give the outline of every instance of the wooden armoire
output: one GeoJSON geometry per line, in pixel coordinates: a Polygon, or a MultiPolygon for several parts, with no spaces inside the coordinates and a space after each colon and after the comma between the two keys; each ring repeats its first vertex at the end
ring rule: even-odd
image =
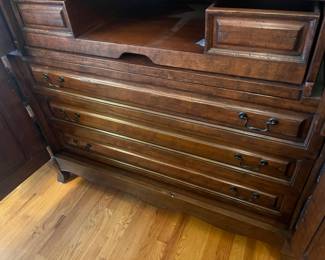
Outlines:
{"type": "Polygon", "coordinates": [[[1,0],[1,12],[15,47],[2,60],[16,83],[20,97],[28,107],[51,155],[61,171],[57,179],[62,182],[68,181],[72,174],[128,192],[156,205],[183,211],[201,218],[222,228],[269,242],[288,249],[292,237],[294,249],[302,241],[296,233],[308,206],[308,199],[317,185],[324,161],[325,109],[324,78],[325,22],[323,1],[255,0],[240,1],[176,0],[103,1],[59,0],[1,0]]]}

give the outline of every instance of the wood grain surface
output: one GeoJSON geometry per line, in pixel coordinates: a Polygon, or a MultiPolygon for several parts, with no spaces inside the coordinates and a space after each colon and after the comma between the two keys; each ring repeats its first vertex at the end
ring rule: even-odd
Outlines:
{"type": "Polygon", "coordinates": [[[280,252],[267,244],[221,230],[193,217],[164,209],[157,208],[120,192],[91,184],[81,178],[77,178],[67,184],[56,183],[56,168],[49,162],[33,175],[0,203],[0,251],[1,259],[187,259],[237,259],[280,259],[280,252]]]}

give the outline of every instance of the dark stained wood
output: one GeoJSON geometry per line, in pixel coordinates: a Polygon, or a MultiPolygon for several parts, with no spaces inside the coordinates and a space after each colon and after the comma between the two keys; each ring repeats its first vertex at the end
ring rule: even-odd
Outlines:
{"type": "Polygon", "coordinates": [[[322,259],[324,255],[325,251],[324,243],[325,233],[325,225],[324,221],[325,211],[325,206],[324,202],[325,196],[325,167],[324,163],[319,172],[318,182],[314,191],[307,201],[305,207],[301,213],[300,219],[298,221],[295,232],[291,241],[292,249],[296,256],[302,259],[322,259]]]}
{"type": "Polygon", "coordinates": [[[56,67],[69,70],[117,79],[129,80],[135,82],[149,84],[157,84],[168,88],[185,89],[189,91],[220,97],[247,101],[296,110],[307,111],[315,111],[317,104],[307,103],[308,99],[301,103],[292,101],[300,98],[301,90],[300,86],[272,82],[251,80],[244,78],[235,78],[217,74],[197,72],[160,66],[155,65],[143,56],[135,55],[126,55],[119,59],[105,59],[86,56],[82,55],[82,61],[79,55],[68,53],[63,54],[59,52],[36,48],[27,48],[30,62],[47,66],[56,67]],[[286,103],[276,102],[277,97],[282,97],[287,99],[286,103]]]}
{"type": "Polygon", "coordinates": [[[2,63],[0,61],[0,90],[1,94],[0,101],[0,176],[0,199],[1,199],[28,177],[38,168],[48,160],[49,156],[42,141],[27,112],[15,92],[15,87],[2,63]]]}
{"type": "MultiPolygon", "coordinates": [[[[6,44],[10,44],[16,47],[13,49],[20,49],[18,50],[23,51],[24,45],[24,41],[23,36],[21,32],[21,28],[19,26],[18,21],[17,21],[13,10],[11,5],[11,1],[7,0],[1,0],[0,2],[1,14],[3,18],[3,21],[5,21],[7,29],[9,29],[10,35],[10,37],[3,36],[3,39],[10,39],[9,43],[7,42],[6,44]]],[[[5,52],[8,53],[9,51],[5,52]]]]}
{"type": "MultiPolygon", "coordinates": [[[[216,54],[220,53],[231,56],[252,56],[255,52],[256,57],[263,56],[267,56],[270,60],[279,58],[279,55],[283,55],[282,60],[296,60],[296,62],[307,62],[312,44],[312,41],[317,27],[318,19],[320,15],[318,10],[309,13],[305,12],[292,12],[260,10],[252,9],[246,10],[230,8],[226,4],[219,7],[218,2],[207,9],[206,34],[206,51],[212,54],[216,54]]],[[[247,7],[250,7],[251,1],[247,1],[247,7]]],[[[245,3],[240,6],[245,8],[245,3]]]]}
{"type": "MultiPolygon", "coordinates": [[[[317,79],[320,68],[324,57],[325,49],[325,19],[323,19],[323,21],[321,25],[320,30],[317,41],[316,46],[311,62],[312,66],[309,68],[304,87],[304,96],[308,97],[312,95],[314,90],[315,83],[317,79]]],[[[325,6],[323,6],[323,14],[325,11],[325,6]]]]}
{"type": "MultiPolygon", "coordinates": [[[[108,14],[108,21],[104,21],[75,39],[63,34],[46,34],[41,29],[39,34],[36,30],[25,30],[26,45],[59,50],[64,46],[66,51],[101,56],[109,58],[119,58],[125,53],[132,53],[144,55],[151,59],[156,64],[174,67],[232,75],[290,83],[301,84],[306,70],[309,53],[313,40],[319,14],[318,12],[292,12],[285,10],[271,17],[283,24],[283,19],[289,18],[303,21],[299,30],[297,23],[294,23],[295,29],[290,31],[301,31],[296,37],[303,37],[295,42],[302,43],[298,47],[301,54],[300,59],[278,55],[268,56],[259,55],[258,48],[245,55],[224,55],[224,53],[212,55],[204,54],[204,49],[196,43],[204,38],[205,23],[204,16],[204,9],[192,10],[192,16],[182,10],[175,14],[162,14],[158,17],[151,17],[147,13],[146,20],[136,17],[128,19],[124,16],[111,18],[108,14]]],[[[53,16],[47,19],[55,24],[58,22],[57,12],[53,12],[53,16]]],[[[51,9],[53,4],[62,4],[63,0],[54,2],[45,2],[51,9]]],[[[76,6],[79,1],[65,1],[71,6],[74,2],[76,6]]],[[[77,15],[63,12],[63,17],[77,15]]],[[[35,13],[26,17],[35,19],[35,13]]],[[[261,13],[267,16],[269,12],[263,10],[261,13]]],[[[15,11],[20,20],[19,11],[15,11]]],[[[58,25],[64,25],[62,21],[58,25]]],[[[54,29],[45,31],[57,31],[54,29]]],[[[81,25],[77,23],[75,26],[81,25]]]]}
{"type": "Polygon", "coordinates": [[[11,51],[15,50],[15,46],[14,45],[4,17],[0,9],[0,36],[1,34],[0,41],[0,57],[1,57],[11,51]]]}
{"type": "Polygon", "coordinates": [[[55,1],[14,0],[13,8],[24,36],[26,51],[23,62],[19,55],[9,55],[10,64],[14,65],[17,78],[23,83],[22,91],[29,99],[62,171],[58,179],[64,183],[70,172],[92,180],[114,186],[157,204],[181,209],[229,229],[282,245],[296,222],[304,202],[312,190],[324,140],[321,130],[325,121],[324,100],[320,97],[307,97],[304,93],[314,80],[312,76],[319,70],[320,58],[314,58],[321,52],[323,27],[316,27],[323,18],[317,4],[286,1],[219,1],[208,9],[205,22],[206,1],[196,1],[203,4],[202,8],[188,8],[189,1],[168,2],[166,10],[157,4],[151,7],[142,0],[133,5],[124,1],[94,2],[77,0],[55,1]],[[206,37],[206,47],[196,43],[206,37]]]}
{"type": "MultiPolygon", "coordinates": [[[[107,131],[112,131],[133,138],[153,143],[153,144],[172,147],[174,146],[181,150],[180,146],[177,147],[177,139],[182,140],[180,139],[188,140],[188,142],[193,142],[199,151],[199,146],[205,144],[201,140],[196,138],[188,139],[179,135],[174,139],[174,143],[163,141],[174,136],[173,132],[167,131],[160,131],[160,129],[126,121],[120,118],[113,117],[109,115],[104,115],[96,114],[77,108],[57,104],[50,102],[50,107],[51,113],[48,118],[53,117],[59,119],[107,131]],[[155,138],[150,139],[149,136],[153,136],[154,134],[155,138]],[[122,131],[124,127],[126,130],[122,131]],[[141,133],[142,131],[146,133],[141,133]]],[[[258,169],[258,172],[288,181],[292,181],[292,160],[288,159],[284,156],[281,158],[269,155],[252,153],[230,146],[216,145],[210,144],[214,147],[211,151],[210,157],[248,170],[258,169]],[[265,161],[265,165],[260,165],[263,160],[265,161]],[[211,155],[216,153],[216,156],[211,155]]],[[[194,149],[187,150],[195,153],[194,149]]]]}
{"type": "Polygon", "coordinates": [[[249,127],[258,128],[254,132],[259,133],[274,134],[280,136],[284,135],[290,137],[303,138],[306,133],[311,117],[307,114],[301,114],[270,108],[268,112],[264,107],[253,106],[247,107],[242,103],[236,102],[225,102],[216,98],[212,99],[207,97],[202,98],[199,94],[189,94],[185,92],[173,90],[167,90],[157,87],[153,88],[148,85],[143,86],[121,81],[106,81],[102,78],[87,77],[87,75],[70,74],[63,71],[52,71],[45,68],[38,68],[32,67],[33,76],[38,84],[42,86],[76,91],[90,96],[116,100],[140,106],[150,107],[158,111],[164,111],[193,118],[198,118],[204,122],[227,124],[231,126],[249,130],[249,127]],[[273,119],[277,120],[275,124],[268,127],[268,123],[273,119]],[[240,118],[240,112],[245,113],[247,119],[240,118]],[[63,77],[64,81],[60,82],[63,77]],[[160,102],[156,102],[159,98],[160,102]],[[244,125],[247,121],[247,126],[244,125]]]}

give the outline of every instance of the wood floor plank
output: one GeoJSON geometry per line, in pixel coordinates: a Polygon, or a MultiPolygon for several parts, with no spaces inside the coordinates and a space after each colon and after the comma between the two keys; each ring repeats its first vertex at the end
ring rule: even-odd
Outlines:
{"type": "Polygon", "coordinates": [[[30,237],[26,237],[25,244],[21,245],[21,253],[16,257],[19,259],[32,259],[34,254],[35,256],[39,250],[50,238],[59,226],[69,214],[71,210],[75,207],[89,187],[89,183],[86,182],[79,179],[75,180],[74,179],[75,185],[69,184],[69,192],[57,205],[52,212],[51,212],[38,223],[37,222],[36,227],[34,230],[34,235],[30,237]]]}
{"type": "Polygon", "coordinates": [[[168,255],[168,259],[177,259],[184,260],[193,258],[194,259],[201,259],[204,254],[204,249],[207,242],[211,225],[208,224],[196,218],[190,217],[186,223],[186,225],[180,237],[176,242],[173,249],[172,248],[172,253],[168,255]]]}
{"type": "Polygon", "coordinates": [[[88,246],[83,254],[80,259],[94,259],[107,258],[118,244],[122,236],[123,236],[134,217],[140,208],[141,202],[127,195],[120,195],[112,202],[111,207],[106,213],[108,217],[107,221],[102,224],[97,234],[89,242],[88,246]]]}
{"type": "Polygon", "coordinates": [[[165,209],[159,209],[143,202],[129,195],[117,191],[92,184],[78,177],[65,185],[56,181],[56,169],[49,162],[35,173],[0,203],[0,260],[20,259],[33,260],[68,259],[131,260],[211,260],[275,260],[280,259],[280,252],[268,244],[224,231],[196,218],[165,209]]]}
{"type": "MultiPolygon", "coordinates": [[[[0,252],[13,251],[16,257],[23,249],[22,245],[28,240],[32,239],[38,234],[38,230],[43,228],[39,224],[46,216],[52,212],[60,202],[70,191],[69,187],[62,185],[49,185],[45,193],[43,194],[38,194],[22,206],[17,214],[17,212],[5,221],[5,224],[1,225],[0,230],[1,235],[0,238],[0,252]]],[[[54,180],[52,178],[47,181],[53,183],[54,180]]],[[[5,257],[4,252],[0,256],[5,257]]]]}

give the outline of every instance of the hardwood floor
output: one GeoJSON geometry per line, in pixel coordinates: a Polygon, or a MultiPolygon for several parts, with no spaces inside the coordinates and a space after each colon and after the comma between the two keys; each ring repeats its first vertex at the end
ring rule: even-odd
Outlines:
{"type": "Polygon", "coordinates": [[[252,260],[280,259],[280,253],[270,245],[241,236],[229,233],[214,227],[196,218],[179,213],[156,208],[135,198],[117,191],[94,185],[80,178],[75,179],[67,184],[56,183],[56,170],[52,164],[48,163],[35,173],[0,203],[0,259],[102,259],[181,259],[188,260],[231,259],[238,260],[243,259],[252,260]]]}

